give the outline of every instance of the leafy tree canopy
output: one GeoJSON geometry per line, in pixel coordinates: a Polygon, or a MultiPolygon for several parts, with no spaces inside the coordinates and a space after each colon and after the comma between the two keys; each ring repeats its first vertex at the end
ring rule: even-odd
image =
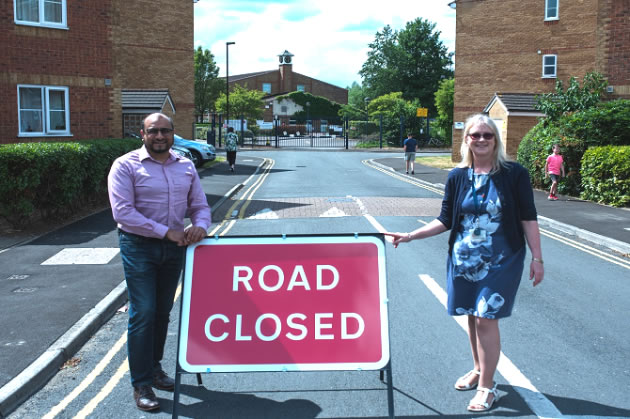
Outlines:
{"type": "Polygon", "coordinates": [[[195,114],[200,115],[208,111],[214,110],[214,104],[221,90],[225,88],[225,84],[224,80],[218,78],[219,69],[216,64],[212,53],[208,50],[203,50],[200,45],[194,53],[194,66],[195,114]]]}
{"type": "MultiPolygon", "coordinates": [[[[256,90],[249,90],[245,87],[239,85],[235,85],[229,96],[229,103],[230,119],[237,119],[243,116],[251,125],[257,119],[262,118],[264,104],[262,98],[266,95],[264,92],[256,90]]],[[[227,101],[225,92],[221,92],[216,102],[216,110],[225,114],[227,101]]]]}
{"type": "Polygon", "coordinates": [[[548,121],[556,121],[563,115],[571,112],[584,110],[596,105],[600,102],[601,97],[604,93],[607,86],[607,82],[601,74],[596,72],[589,72],[583,77],[582,87],[574,76],[570,78],[566,91],[562,81],[557,79],[555,92],[548,93],[538,96],[538,103],[534,106],[539,110],[547,115],[548,121]]]}
{"type": "Polygon", "coordinates": [[[454,105],[454,79],[445,79],[441,80],[438,90],[435,93],[435,106],[438,113],[437,122],[438,127],[443,130],[445,138],[450,142],[452,138],[453,115],[454,105]]]}
{"type": "Polygon", "coordinates": [[[452,55],[439,39],[440,32],[435,30],[435,24],[421,18],[407,23],[405,28],[399,31],[395,31],[388,25],[384,27],[382,31],[377,32],[374,42],[369,44],[368,58],[359,73],[363,78],[363,90],[366,95],[375,98],[393,92],[401,92],[404,99],[415,100],[424,107],[429,108],[430,112],[435,112],[434,99],[434,93],[438,88],[441,79],[452,77],[452,55]]]}

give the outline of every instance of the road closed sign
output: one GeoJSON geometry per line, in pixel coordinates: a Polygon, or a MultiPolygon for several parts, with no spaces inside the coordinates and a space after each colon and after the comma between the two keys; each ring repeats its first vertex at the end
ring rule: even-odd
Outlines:
{"type": "Polygon", "coordinates": [[[383,369],[389,361],[389,345],[384,241],[379,235],[353,236],[234,237],[208,238],[187,249],[182,298],[178,362],[182,370],[192,373],[211,372],[383,369]]]}

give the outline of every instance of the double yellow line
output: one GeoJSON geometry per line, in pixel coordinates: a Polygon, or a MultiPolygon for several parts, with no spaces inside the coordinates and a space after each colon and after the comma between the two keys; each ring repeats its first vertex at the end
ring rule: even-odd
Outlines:
{"type": "Polygon", "coordinates": [[[435,193],[441,196],[444,196],[444,191],[426,182],[421,181],[421,180],[404,175],[382,167],[374,163],[370,160],[363,160],[362,163],[367,166],[402,181],[427,190],[435,193]]]}
{"type": "Polygon", "coordinates": [[[253,184],[249,186],[239,199],[235,200],[234,202],[227,212],[220,224],[209,233],[209,236],[216,236],[214,235],[224,236],[234,225],[238,219],[244,219],[246,210],[250,204],[253,196],[267,178],[275,164],[275,160],[267,158],[265,158],[262,164],[263,172],[256,180],[253,184]],[[234,213],[240,205],[240,209],[237,216],[233,216],[234,213]]]}

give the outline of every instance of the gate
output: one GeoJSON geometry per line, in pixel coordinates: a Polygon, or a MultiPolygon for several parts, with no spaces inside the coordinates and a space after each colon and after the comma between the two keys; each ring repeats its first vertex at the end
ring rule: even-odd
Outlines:
{"type": "Polygon", "coordinates": [[[339,149],[347,147],[345,136],[345,121],[339,117],[300,120],[287,116],[277,116],[272,123],[247,133],[243,131],[242,140],[243,146],[272,146],[278,148],[318,148],[339,149]]]}

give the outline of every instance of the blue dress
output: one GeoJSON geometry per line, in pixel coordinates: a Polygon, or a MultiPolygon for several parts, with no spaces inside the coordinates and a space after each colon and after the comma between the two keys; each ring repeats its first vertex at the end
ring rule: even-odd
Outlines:
{"type": "Polygon", "coordinates": [[[448,314],[453,315],[472,315],[485,318],[494,319],[510,316],[524,267],[525,246],[516,252],[512,251],[504,235],[501,220],[502,214],[501,209],[502,205],[496,188],[489,175],[473,174],[473,169],[468,170],[469,181],[474,178],[479,210],[476,209],[471,187],[462,203],[462,218],[460,224],[453,227],[458,229],[452,252],[448,259],[447,272],[448,314]],[[479,229],[475,235],[475,228],[479,229]]]}

